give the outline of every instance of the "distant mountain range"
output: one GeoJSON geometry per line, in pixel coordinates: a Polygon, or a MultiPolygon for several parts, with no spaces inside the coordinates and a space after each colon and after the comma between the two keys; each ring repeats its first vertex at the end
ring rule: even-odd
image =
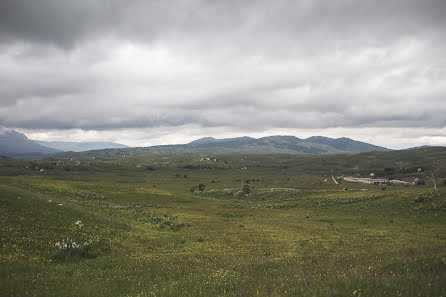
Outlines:
{"type": "Polygon", "coordinates": [[[214,154],[219,153],[303,153],[318,154],[325,153],[348,152],[379,151],[387,151],[389,149],[354,140],[347,138],[339,138],[335,139],[321,136],[315,136],[304,139],[301,139],[294,136],[282,136],[278,135],[259,138],[243,137],[220,139],[216,139],[211,137],[207,137],[196,140],[184,145],[166,146],[158,146],[152,148],[164,148],[169,149],[176,148],[196,152],[206,152],[214,154]]]}
{"type": "Polygon", "coordinates": [[[153,154],[159,153],[166,154],[177,154],[186,153],[216,155],[221,154],[241,154],[264,153],[314,154],[350,152],[379,151],[388,151],[389,149],[357,141],[347,138],[339,138],[335,139],[331,138],[318,136],[305,139],[301,139],[293,136],[273,136],[258,138],[243,137],[220,139],[209,137],[202,138],[191,142],[187,144],[169,145],[162,145],[147,147],[139,147],[119,149],[113,149],[99,150],[77,153],[68,152],[54,155],[57,157],[113,157],[125,155],[130,155],[153,154]]]}
{"type": "Polygon", "coordinates": [[[417,150],[427,148],[433,147],[435,146],[424,145],[420,146],[412,147],[404,149],[405,150],[417,150]]]}
{"type": "Polygon", "coordinates": [[[53,142],[37,141],[29,139],[23,134],[13,131],[5,131],[0,136],[0,155],[13,157],[48,154],[67,152],[76,152],[74,153],[65,153],[61,155],[86,155],[81,152],[96,150],[93,152],[88,152],[88,155],[103,156],[113,156],[127,154],[177,153],[221,154],[256,153],[281,153],[304,154],[315,154],[349,152],[380,151],[387,151],[390,149],[358,141],[343,137],[334,139],[320,136],[315,136],[304,139],[301,139],[294,136],[271,136],[259,138],[243,137],[220,139],[216,139],[212,137],[206,137],[191,142],[187,144],[171,145],[163,145],[141,148],[130,148],[121,144],[109,142],[53,142]]]}
{"type": "Polygon", "coordinates": [[[5,131],[0,134],[0,155],[10,157],[19,156],[48,154],[60,152],[62,151],[60,150],[44,146],[32,140],[28,139],[25,135],[15,131],[5,131]]]}
{"type": "Polygon", "coordinates": [[[57,153],[68,151],[79,152],[112,148],[127,148],[127,146],[121,144],[110,142],[50,142],[31,140],[25,135],[16,131],[11,130],[0,132],[0,155],[8,157],[34,156],[57,153]]]}
{"type": "Polygon", "coordinates": [[[80,152],[92,150],[97,150],[115,148],[127,148],[128,146],[117,143],[111,142],[56,142],[38,141],[34,141],[41,145],[62,151],[67,151],[80,152]]]}

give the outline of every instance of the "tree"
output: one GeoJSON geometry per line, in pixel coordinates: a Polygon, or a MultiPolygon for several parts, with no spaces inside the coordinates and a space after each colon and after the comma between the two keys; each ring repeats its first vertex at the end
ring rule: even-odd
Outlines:
{"type": "Polygon", "coordinates": [[[437,160],[433,162],[431,174],[432,179],[434,187],[434,191],[439,195],[437,187],[437,183],[438,173],[440,169],[440,164],[439,160],[437,160]]]}

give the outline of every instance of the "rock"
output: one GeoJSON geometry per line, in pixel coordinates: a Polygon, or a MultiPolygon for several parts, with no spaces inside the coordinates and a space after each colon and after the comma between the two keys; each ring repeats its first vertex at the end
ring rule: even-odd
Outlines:
{"type": "Polygon", "coordinates": [[[85,226],[82,221],[76,221],[74,224],[80,227],[84,227],[85,226]]]}

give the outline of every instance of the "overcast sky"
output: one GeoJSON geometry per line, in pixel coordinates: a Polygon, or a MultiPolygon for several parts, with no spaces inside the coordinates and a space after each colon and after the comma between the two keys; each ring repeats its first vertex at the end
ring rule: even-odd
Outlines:
{"type": "Polygon", "coordinates": [[[446,146],[446,0],[374,0],[251,1],[211,0],[205,1],[81,0],[71,1],[49,0],[1,0],[0,5],[0,126],[24,132],[30,138],[43,140],[90,141],[113,141],[135,146],[189,142],[203,136],[220,137],[281,135],[347,137],[393,148],[401,148],[426,144],[446,146]]]}

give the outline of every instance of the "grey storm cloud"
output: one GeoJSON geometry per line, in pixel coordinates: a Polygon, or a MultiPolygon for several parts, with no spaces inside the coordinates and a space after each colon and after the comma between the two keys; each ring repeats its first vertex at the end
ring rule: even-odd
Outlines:
{"type": "Polygon", "coordinates": [[[8,37],[47,43],[53,43],[65,47],[73,46],[84,39],[103,34],[119,34],[129,38],[140,38],[144,40],[163,39],[170,36],[178,37],[185,34],[184,39],[195,38],[225,39],[229,36],[239,36],[258,42],[277,39],[282,42],[291,37],[324,38],[327,32],[349,40],[349,34],[366,40],[371,36],[386,38],[430,32],[441,29],[446,23],[444,16],[446,5],[443,0],[405,0],[381,1],[369,0],[359,1],[347,0],[325,1],[294,1],[290,0],[268,1],[242,1],[230,0],[226,1],[192,0],[188,1],[102,0],[93,1],[89,0],[70,1],[48,0],[3,0],[0,4],[0,26],[3,34],[8,37]]]}
{"type": "Polygon", "coordinates": [[[418,127],[441,128],[446,126],[446,33],[446,0],[334,1],[141,1],[88,0],[70,1],[46,0],[2,0],[0,7],[0,125],[26,129],[68,129],[99,130],[192,125],[254,131],[277,128],[380,127],[418,127]]]}

